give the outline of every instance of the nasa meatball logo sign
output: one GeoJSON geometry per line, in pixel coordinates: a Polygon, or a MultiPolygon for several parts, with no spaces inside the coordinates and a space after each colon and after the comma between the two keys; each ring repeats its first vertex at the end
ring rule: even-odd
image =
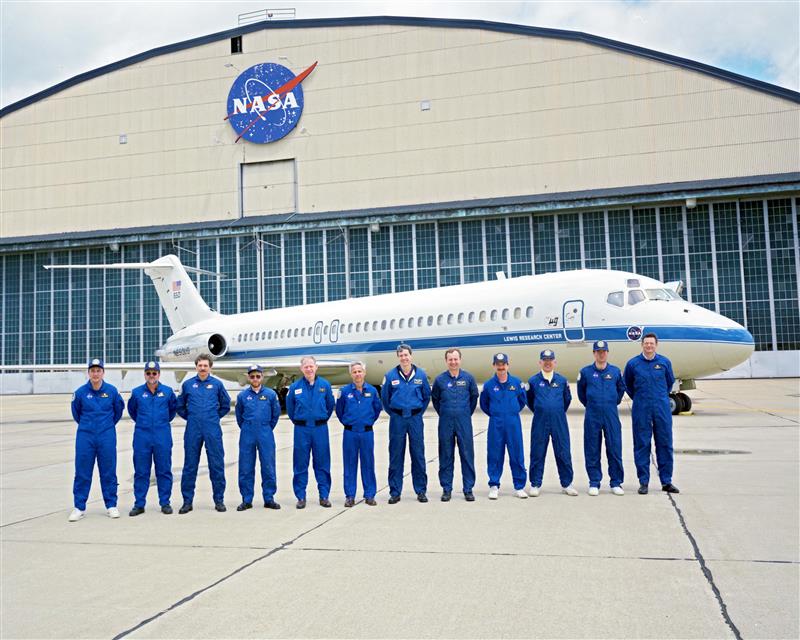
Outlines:
{"type": "Polygon", "coordinates": [[[632,341],[636,341],[640,339],[642,335],[643,331],[641,327],[635,326],[630,326],[627,331],[627,335],[628,339],[632,341]]]}
{"type": "Polygon", "coordinates": [[[304,104],[302,81],[316,68],[317,62],[298,75],[282,65],[267,62],[250,67],[240,74],[235,80],[229,92],[227,100],[227,119],[237,134],[236,143],[241,139],[258,144],[272,143],[284,137],[295,127],[301,116],[304,104]]]}

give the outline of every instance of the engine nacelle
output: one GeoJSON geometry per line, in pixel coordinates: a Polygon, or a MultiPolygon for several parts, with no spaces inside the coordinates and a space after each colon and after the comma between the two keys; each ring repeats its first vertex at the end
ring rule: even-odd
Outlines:
{"type": "Polygon", "coordinates": [[[156,354],[165,361],[186,361],[193,360],[202,353],[208,353],[216,358],[226,355],[228,348],[227,340],[220,334],[215,333],[168,340],[156,354]]]}

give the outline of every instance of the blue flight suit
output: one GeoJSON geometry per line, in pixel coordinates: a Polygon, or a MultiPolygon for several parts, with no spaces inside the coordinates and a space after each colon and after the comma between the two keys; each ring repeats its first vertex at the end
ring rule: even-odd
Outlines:
{"type": "Polygon", "coordinates": [[[671,483],[673,470],[672,419],[669,401],[669,394],[675,381],[671,363],[667,357],[657,354],[649,361],[641,354],[628,361],[624,373],[624,381],[628,394],[633,400],[632,413],[634,457],[640,484],[645,485],[649,484],[650,466],[651,438],[655,440],[656,457],[659,475],[662,485],[671,483]]]}
{"type": "Polygon", "coordinates": [[[195,491],[196,479],[202,446],[205,445],[210,477],[212,485],[214,504],[223,503],[226,484],[224,469],[224,452],[220,419],[230,412],[230,397],[220,380],[210,375],[204,382],[195,376],[183,382],[181,392],[177,399],[177,414],[187,421],[184,437],[185,458],[181,481],[181,490],[184,503],[192,504],[195,491]]]}
{"type": "Polygon", "coordinates": [[[328,499],[331,487],[329,430],[327,422],[332,414],[335,403],[330,383],[322,377],[316,377],[313,386],[303,377],[290,385],[286,401],[287,413],[294,426],[293,471],[293,488],[297,500],[305,500],[308,481],[308,468],[310,459],[313,451],[313,467],[320,499],[328,499]]]}
{"type": "Polygon", "coordinates": [[[480,405],[483,412],[489,416],[487,439],[487,468],[490,487],[499,487],[504,464],[505,452],[507,448],[514,488],[518,490],[523,489],[526,483],[526,475],[521,422],[519,414],[526,404],[524,388],[519,378],[509,375],[505,383],[501,383],[495,375],[484,383],[480,396],[480,405]]]}
{"type": "Polygon", "coordinates": [[[431,399],[435,410],[439,416],[438,430],[439,440],[439,480],[444,492],[452,492],[453,486],[455,446],[458,444],[464,494],[472,492],[475,482],[474,447],[471,416],[477,405],[479,394],[475,378],[469,373],[460,369],[458,377],[453,377],[448,370],[436,377],[432,386],[431,399]]]}
{"type": "Polygon", "coordinates": [[[590,487],[600,487],[602,478],[601,457],[601,442],[605,437],[605,446],[611,487],[620,486],[624,479],[622,456],[622,448],[621,425],[617,408],[625,392],[625,386],[620,369],[608,363],[604,369],[598,369],[594,363],[581,369],[577,383],[577,391],[580,402],[586,407],[584,419],[584,446],[585,464],[590,487]]]}
{"type": "Polygon", "coordinates": [[[344,427],[343,440],[344,492],[346,497],[355,497],[357,489],[357,471],[360,459],[363,490],[365,499],[374,498],[377,490],[374,460],[374,437],[373,426],[381,412],[382,408],[380,397],[377,391],[372,385],[365,382],[361,391],[352,383],[341,388],[335,407],[336,415],[344,427]]]}
{"type": "Polygon", "coordinates": [[[388,479],[391,496],[400,496],[402,492],[406,443],[407,436],[411,461],[412,482],[415,493],[425,493],[427,489],[427,475],[425,467],[423,415],[430,401],[431,391],[426,374],[423,369],[413,366],[408,377],[404,376],[399,365],[385,373],[381,392],[381,398],[384,408],[390,416],[389,433],[389,466],[388,479]]]}
{"type": "Polygon", "coordinates": [[[252,503],[254,496],[255,466],[257,451],[260,463],[262,496],[265,503],[273,502],[275,493],[277,489],[275,456],[276,448],[273,431],[280,417],[281,411],[277,395],[274,390],[262,386],[257,393],[250,386],[238,394],[235,407],[235,418],[240,429],[239,446],[239,488],[243,503],[252,503]]]}
{"type": "Polygon", "coordinates": [[[135,423],[133,439],[134,489],[134,507],[144,508],[150,483],[151,465],[155,466],[155,472],[160,506],[170,505],[173,480],[171,468],[173,443],[170,423],[176,414],[177,400],[172,388],[159,382],[153,394],[145,384],[133,389],[127,406],[129,414],[135,423]]]}
{"type": "Polygon", "coordinates": [[[552,379],[549,383],[541,372],[529,378],[527,394],[527,405],[533,412],[531,435],[530,481],[532,486],[540,487],[542,483],[546,454],[551,438],[561,486],[565,488],[571,485],[574,477],[571,459],[570,440],[566,414],[572,398],[567,379],[557,372],[553,372],[552,379]]]}
{"type": "Polygon", "coordinates": [[[118,391],[113,385],[103,382],[97,391],[92,388],[91,382],[87,382],[76,390],[73,396],[71,407],[73,417],[78,426],[76,434],[75,457],[75,474],[73,487],[74,507],[82,511],[86,510],[86,503],[90,491],[94,466],[96,460],[100,479],[102,493],[106,509],[117,506],[116,443],[116,432],[115,427],[123,414],[124,402],[118,391]]]}

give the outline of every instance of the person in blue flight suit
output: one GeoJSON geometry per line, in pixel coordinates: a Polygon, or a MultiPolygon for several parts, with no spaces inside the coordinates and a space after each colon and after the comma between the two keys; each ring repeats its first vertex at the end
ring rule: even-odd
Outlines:
{"type": "Polygon", "coordinates": [[[436,378],[432,386],[431,399],[435,410],[439,416],[438,432],[439,438],[439,478],[443,491],[441,500],[445,502],[450,501],[452,493],[456,442],[459,450],[464,496],[467,501],[474,501],[473,489],[475,482],[474,448],[471,416],[477,405],[479,394],[475,379],[470,373],[461,369],[461,351],[455,347],[445,351],[445,359],[448,369],[436,378]]]}
{"type": "Polygon", "coordinates": [[[177,414],[187,421],[184,437],[184,464],[181,482],[183,504],[179,510],[179,514],[184,514],[193,510],[193,502],[201,449],[205,445],[215,507],[218,512],[225,512],[224,495],[226,484],[224,468],[224,452],[220,419],[230,412],[230,398],[222,382],[211,375],[213,360],[209,354],[200,354],[195,360],[195,364],[197,375],[183,382],[180,394],[177,399],[177,414]]]}
{"type": "Polygon", "coordinates": [[[556,362],[553,350],[545,349],[540,354],[540,371],[528,380],[527,403],[533,414],[531,432],[530,485],[529,496],[538,497],[542,482],[548,446],[551,438],[561,486],[564,493],[570,496],[577,496],[578,492],[572,487],[573,471],[571,460],[570,441],[566,412],[571,402],[571,393],[566,378],[555,371],[556,362]]]}
{"type": "Polygon", "coordinates": [[[373,386],[365,382],[366,366],[361,362],[353,362],[349,368],[353,382],[341,388],[335,407],[336,414],[344,429],[342,446],[343,452],[345,507],[354,507],[357,488],[357,472],[360,458],[362,483],[366,505],[376,506],[375,496],[377,488],[374,460],[374,439],[373,426],[382,410],[379,394],[373,386]]]}
{"type": "Polygon", "coordinates": [[[412,348],[406,344],[401,344],[395,349],[400,364],[386,373],[381,390],[382,405],[390,417],[389,432],[389,464],[388,479],[390,491],[389,504],[395,504],[400,501],[402,492],[406,443],[407,437],[410,452],[413,487],[419,502],[427,502],[427,475],[425,467],[423,415],[430,401],[431,391],[425,371],[413,365],[412,348]]]}
{"type": "Polygon", "coordinates": [[[154,360],[145,364],[145,384],[133,389],[127,406],[128,412],[135,424],[133,440],[134,488],[134,505],[128,515],[134,517],[145,512],[146,498],[150,483],[151,466],[155,466],[155,471],[159,501],[162,513],[171,514],[173,510],[170,504],[173,480],[171,468],[173,443],[170,423],[176,414],[177,402],[175,394],[171,388],[160,383],[160,364],[154,360]]]}
{"type": "Polygon", "coordinates": [[[72,415],[77,425],[75,452],[75,473],[73,486],[74,508],[68,519],[74,522],[84,517],[86,505],[90,490],[95,462],[98,468],[102,493],[108,517],[119,519],[120,515],[117,504],[116,445],[116,426],[124,410],[124,401],[115,387],[104,381],[104,361],[96,357],[88,363],[88,382],[77,389],[73,395],[71,406],[72,415]]]}
{"type": "Polygon", "coordinates": [[[277,488],[275,455],[276,449],[273,431],[279,420],[281,411],[277,395],[274,390],[263,386],[263,369],[256,364],[248,368],[249,387],[243,390],[238,394],[235,407],[235,418],[240,429],[239,446],[239,488],[243,502],[237,507],[237,511],[251,510],[254,494],[256,451],[260,462],[262,495],[265,508],[277,510],[281,506],[273,499],[277,488]]]}
{"type": "Polygon", "coordinates": [[[637,492],[643,496],[649,491],[651,439],[655,440],[656,457],[659,475],[663,491],[670,493],[679,493],[678,488],[672,484],[673,464],[672,417],[669,401],[669,396],[675,381],[670,359],[656,353],[658,342],[656,334],[647,332],[642,338],[642,353],[627,362],[624,372],[624,380],[627,391],[632,400],[632,414],[634,457],[640,486],[637,492]]]}
{"type": "Polygon", "coordinates": [[[290,385],[286,401],[287,413],[294,426],[293,471],[293,489],[297,499],[296,508],[301,509],[306,507],[306,490],[308,482],[308,468],[310,459],[313,453],[313,469],[318,488],[320,505],[327,508],[332,506],[329,497],[331,487],[329,430],[328,421],[333,411],[335,403],[330,383],[316,374],[318,368],[315,357],[305,355],[301,360],[301,370],[304,376],[290,385]]]}
{"type": "Polygon", "coordinates": [[[484,383],[479,400],[482,411],[489,416],[487,439],[487,468],[489,479],[489,499],[496,500],[499,496],[500,481],[503,469],[505,453],[507,448],[515,495],[519,498],[527,498],[524,488],[526,483],[526,474],[520,413],[525,406],[525,390],[521,380],[508,372],[509,358],[507,354],[498,353],[493,356],[493,364],[496,374],[484,383]]]}
{"type": "Polygon", "coordinates": [[[618,412],[618,406],[625,393],[625,386],[620,369],[608,363],[608,342],[600,340],[593,343],[594,363],[581,369],[577,383],[577,391],[580,402],[585,406],[584,427],[584,447],[585,465],[589,481],[589,495],[598,496],[602,478],[601,459],[601,443],[605,438],[605,444],[611,490],[616,495],[625,495],[621,485],[624,479],[622,453],[621,425],[618,412]]]}

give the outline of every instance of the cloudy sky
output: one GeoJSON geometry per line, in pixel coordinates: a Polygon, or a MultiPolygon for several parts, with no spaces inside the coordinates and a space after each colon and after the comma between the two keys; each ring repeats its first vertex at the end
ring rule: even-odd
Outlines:
{"type": "Polygon", "coordinates": [[[757,2],[640,0],[608,1],[509,2],[493,0],[451,2],[443,1],[306,2],[295,0],[240,1],[142,2],[111,1],[93,2],[55,2],[0,0],[0,105],[5,106],[80,73],[150,49],[237,26],[240,13],[275,7],[295,7],[297,19],[365,15],[409,15],[427,17],[471,18],[581,31],[689,58],[795,90],[800,87],[800,4],[799,0],[757,2]]]}

